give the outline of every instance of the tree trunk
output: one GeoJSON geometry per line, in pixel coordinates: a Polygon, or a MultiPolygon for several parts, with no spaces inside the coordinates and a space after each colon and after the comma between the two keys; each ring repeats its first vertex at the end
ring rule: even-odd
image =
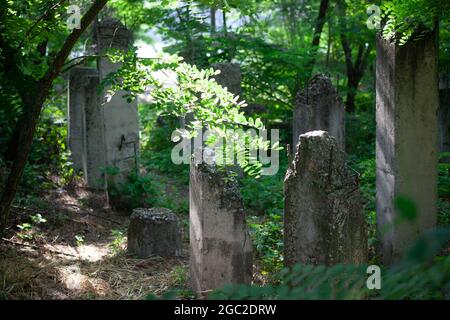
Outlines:
{"type": "Polygon", "coordinates": [[[223,23],[223,32],[226,37],[227,34],[227,22],[226,11],[222,11],[223,23]]]}
{"type": "Polygon", "coordinates": [[[320,43],[320,40],[324,25],[325,25],[326,19],[326,15],[328,10],[329,4],[329,0],[321,0],[319,11],[319,14],[316,23],[316,25],[313,39],[312,44],[313,47],[318,47],[320,43]]]}
{"type": "MultiPolygon", "coordinates": [[[[353,113],[356,109],[355,99],[360,82],[365,72],[372,46],[368,45],[360,44],[358,50],[356,61],[354,62],[352,54],[352,48],[346,34],[348,31],[345,24],[341,19],[340,23],[340,33],[342,48],[343,48],[346,66],[346,70],[348,79],[346,105],[346,112],[353,113]]],[[[340,19],[344,17],[346,13],[345,2],[338,2],[338,6],[340,19]]]]}
{"type": "Polygon", "coordinates": [[[42,97],[47,95],[49,90],[47,88],[46,92],[40,93],[40,97],[36,97],[36,101],[32,105],[33,96],[30,96],[24,104],[27,110],[23,115],[16,127],[15,133],[17,136],[18,145],[21,148],[15,148],[13,155],[12,153],[13,163],[0,202],[0,234],[4,231],[7,225],[10,207],[14,199],[30,153],[32,142],[43,101],[42,97]]]}
{"type": "Polygon", "coordinates": [[[214,35],[216,32],[216,12],[217,12],[216,8],[210,8],[210,17],[211,31],[211,35],[214,35]]]}
{"type": "Polygon", "coordinates": [[[329,6],[329,0],[321,0],[319,9],[319,13],[316,22],[312,43],[311,42],[312,50],[312,54],[311,58],[307,64],[306,70],[307,80],[311,77],[317,57],[317,51],[320,44],[321,35],[322,35],[323,28],[326,22],[326,17],[329,6]]]}
{"type": "Polygon", "coordinates": [[[56,55],[46,75],[31,86],[34,90],[29,90],[21,93],[22,102],[25,111],[18,123],[14,134],[12,135],[17,137],[18,145],[13,154],[13,164],[10,172],[0,200],[0,235],[4,233],[8,223],[10,208],[15,196],[25,168],[31,149],[32,142],[38,120],[44,103],[48,96],[54,81],[59,74],[64,64],[72,49],[82,34],[87,28],[106,4],[108,0],[96,0],[91,6],[81,20],[80,29],[76,29],[68,36],[60,50],[56,55]]]}
{"type": "Polygon", "coordinates": [[[356,108],[355,104],[356,92],[357,88],[352,87],[351,88],[349,84],[346,100],[346,111],[350,113],[352,113],[354,112],[356,108]]]}

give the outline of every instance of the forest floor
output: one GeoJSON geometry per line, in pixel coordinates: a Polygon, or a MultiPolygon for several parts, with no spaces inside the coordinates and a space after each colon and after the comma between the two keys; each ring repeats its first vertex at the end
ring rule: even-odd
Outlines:
{"type": "MultiPolygon", "coordinates": [[[[189,288],[189,228],[187,212],[178,213],[183,243],[183,256],[178,258],[167,258],[155,257],[148,259],[137,259],[126,252],[126,234],[129,221],[129,214],[114,211],[109,207],[104,193],[85,188],[81,183],[73,183],[66,187],[55,190],[38,190],[27,200],[19,200],[13,208],[14,220],[5,238],[0,239],[0,299],[124,299],[129,300],[144,299],[149,295],[160,297],[169,292],[174,292],[174,297],[181,299],[191,299],[195,296],[189,288]]],[[[179,202],[180,208],[185,206],[189,193],[189,187],[169,179],[163,174],[157,177],[165,182],[165,196],[179,202]]],[[[254,273],[254,283],[260,285],[269,282],[271,277],[261,272],[260,261],[255,258],[254,273]]],[[[447,256],[450,252],[450,242],[441,254],[447,256]]]]}
{"type": "MultiPolygon", "coordinates": [[[[188,260],[189,246],[187,223],[181,223],[184,252],[182,257],[165,259],[158,257],[145,260],[135,258],[126,254],[126,233],[129,217],[107,207],[104,194],[83,188],[80,184],[66,188],[42,193],[40,209],[16,206],[12,209],[16,218],[7,237],[0,240],[0,298],[15,299],[144,299],[149,293],[158,296],[173,289],[188,298],[190,293],[187,287],[188,260]],[[30,216],[35,216],[34,223],[30,221],[30,216]]],[[[180,219],[187,220],[185,215],[180,219]]]]}

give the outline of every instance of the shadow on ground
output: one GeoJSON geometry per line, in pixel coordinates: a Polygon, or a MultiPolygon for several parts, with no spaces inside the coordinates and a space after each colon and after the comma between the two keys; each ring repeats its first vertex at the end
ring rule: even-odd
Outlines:
{"type": "Polygon", "coordinates": [[[156,257],[145,260],[136,259],[126,254],[126,229],[128,225],[128,215],[121,213],[113,212],[105,206],[106,201],[103,194],[77,186],[70,189],[54,191],[41,195],[46,207],[37,209],[14,207],[15,219],[7,237],[0,242],[0,298],[5,299],[143,299],[150,293],[158,296],[168,291],[176,289],[186,290],[188,259],[188,244],[185,223],[181,224],[184,242],[184,256],[180,258],[166,259],[156,257]],[[34,225],[24,235],[16,226],[30,221],[30,216],[40,214],[47,222],[34,225]]]}

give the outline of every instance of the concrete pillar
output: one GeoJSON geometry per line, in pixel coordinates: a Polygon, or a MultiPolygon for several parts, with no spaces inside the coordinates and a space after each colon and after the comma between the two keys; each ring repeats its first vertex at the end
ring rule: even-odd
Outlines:
{"type": "Polygon", "coordinates": [[[326,131],[337,140],[338,144],[341,149],[345,150],[345,110],[344,105],[336,90],[333,86],[330,79],[324,75],[318,74],[312,78],[304,92],[300,92],[297,98],[293,118],[293,150],[295,150],[300,135],[315,130],[322,130],[326,131]]]}
{"type": "Polygon", "coordinates": [[[98,92],[99,84],[99,75],[97,73],[87,77],[85,82],[86,86],[85,93],[85,110],[84,115],[85,129],[85,141],[83,150],[83,168],[85,181],[89,187],[99,189],[105,189],[106,187],[105,175],[102,169],[106,167],[105,144],[105,137],[103,115],[103,109],[100,101],[100,97],[98,92]]]}
{"type": "MultiPolygon", "coordinates": [[[[108,182],[113,184],[126,182],[129,174],[137,170],[137,157],[139,153],[139,126],[137,106],[137,100],[129,103],[123,98],[124,92],[117,92],[109,101],[102,105],[103,115],[104,132],[105,154],[106,166],[119,168],[120,172],[117,176],[112,177],[108,177],[108,182]]],[[[127,29],[119,22],[111,19],[108,19],[101,22],[96,26],[95,35],[98,53],[102,56],[108,48],[127,50],[133,42],[133,37],[132,32],[127,29]]],[[[99,76],[101,82],[109,74],[120,68],[120,64],[114,64],[105,57],[101,57],[98,61],[99,76]]],[[[103,101],[107,100],[102,98],[103,101]]]]}
{"type": "Polygon", "coordinates": [[[70,71],[69,78],[68,103],[68,145],[71,152],[71,159],[73,163],[73,168],[77,171],[83,169],[83,153],[85,133],[84,111],[86,104],[86,94],[89,89],[86,85],[87,77],[97,73],[97,69],[82,67],[75,67],[70,71]]]}
{"type": "Polygon", "coordinates": [[[71,151],[75,170],[83,169],[84,177],[87,187],[104,189],[106,185],[102,170],[105,166],[105,152],[104,131],[103,112],[98,94],[99,78],[97,69],[82,67],[77,67],[71,70],[69,78],[69,109],[68,113],[69,117],[69,146],[71,151]]]}
{"type": "Polygon", "coordinates": [[[380,248],[384,263],[389,265],[399,260],[407,247],[411,244],[417,236],[434,227],[437,219],[437,184],[438,128],[437,115],[439,102],[438,89],[437,56],[438,58],[437,31],[418,41],[411,41],[403,46],[399,46],[378,36],[377,43],[376,115],[377,121],[377,149],[376,153],[377,171],[377,220],[381,244],[380,248]],[[405,197],[414,202],[418,210],[417,220],[398,224],[398,214],[394,208],[394,199],[400,196],[405,197]]]}
{"type": "Polygon", "coordinates": [[[299,263],[304,264],[322,265],[351,264],[362,264],[367,262],[367,229],[359,187],[356,174],[346,167],[346,155],[338,146],[336,140],[324,131],[313,131],[300,136],[294,160],[287,172],[285,180],[285,210],[284,223],[285,265],[292,266],[299,263]]]}
{"type": "Polygon", "coordinates": [[[215,167],[204,164],[196,164],[193,159],[191,166],[190,181],[190,243],[191,247],[190,262],[191,279],[193,288],[200,296],[207,291],[220,288],[228,284],[250,284],[252,279],[252,248],[251,241],[244,218],[243,205],[236,182],[225,180],[226,174],[221,172],[215,167]]]}

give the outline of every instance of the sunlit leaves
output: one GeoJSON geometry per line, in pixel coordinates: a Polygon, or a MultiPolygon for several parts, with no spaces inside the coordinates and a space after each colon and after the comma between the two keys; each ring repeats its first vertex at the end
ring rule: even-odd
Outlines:
{"type": "Polygon", "coordinates": [[[239,155],[246,155],[245,160],[239,163],[247,174],[259,177],[262,167],[261,163],[249,159],[250,150],[266,150],[270,149],[270,143],[261,137],[255,136],[242,130],[240,135],[236,134],[236,130],[244,127],[264,130],[264,125],[261,119],[254,119],[245,115],[241,108],[246,107],[246,103],[215,82],[213,78],[219,71],[212,69],[201,69],[183,62],[178,56],[166,55],[153,59],[137,58],[136,47],[125,53],[117,51],[112,51],[107,54],[113,62],[122,64],[121,68],[116,72],[109,75],[104,83],[112,93],[125,90],[124,98],[131,100],[146,92],[152,97],[152,106],[167,114],[171,114],[178,117],[182,117],[188,114],[192,114],[194,119],[188,126],[188,132],[193,136],[197,130],[202,129],[208,130],[217,137],[222,138],[228,143],[232,143],[235,153],[239,155]],[[159,72],[163,74],[173,73],[174,77],[171,84],[167,86],[167,79],[162,79],[155,76],[159,72]]]}
{"type": "Polygon", "coordinates": [[[385,25],[382,31],[384,38],[396,41],[399,45],[403,45],[413,38],[418,39],[422,38],[429,32],[434,29],[438,20],[449,21],[450,17],[450,2],[446,0],[389,0],[382,3],[382,17],[385,21],[385,25]]]}

